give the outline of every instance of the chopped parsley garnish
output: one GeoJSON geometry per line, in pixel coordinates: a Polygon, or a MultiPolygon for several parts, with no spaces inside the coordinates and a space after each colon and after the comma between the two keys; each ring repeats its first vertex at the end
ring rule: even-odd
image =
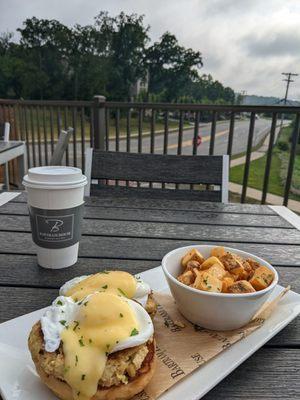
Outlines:
{"type": "Polygon", "coordinates": [[[110,344],[106,344],[106,348],[109,349],[110,348],[110,344]]]}
{"type": "Polygon", "coordinates": [[[103,271],[98,272],[101,274],[109,274],[109,272],[105,270],[103,271]]]}
{"type": "Polygon", "coordinates": [[[83,374],[81,376],[81,380],[84,381],[85,380],[85,376],[87,375],[83,374]]]}
{"type": "Polygon", "coordinates": [[[122,313],[119,314],[121,319],[122,317],[123,319],[123,314],[122,313]]]}
{"type": "Polygon", "coordinates": [[[91,344],[92,343],[92,339],[89,339],[89,343],[91,344]]]}
{"type": "Polygon", "coordinates": [[[77,297],[73,300],[76,302],[78,302],[78,298],[77,297]]]}
{"type": "Polygon", "coordinates": [[[108,357],[109,353],[107,352],[105,353],[106,357],[108,357]]]}
{"type": "Polygon", "coordinates": [[[75,366],[77,366],[78,362],[78,357],[79,356],[75,355],[75,366]]]}
{"type": "Polygon", "coordinates": [[[75,331],[79,325],[79,322],[78,321],[74,321],[74,324],[73,331],[75,331]]]}
{"type": "Polygon", "coordinates": [[[59,321],[61,325],[66,326],[66,322],[68,321],[65,320],[61,320],[59,321]]]}
{"type": "Polygon", "coordinates": [[[135,336],[139,334],[139,331],[135,328],[133,328],[131,332],[130,336],[135,336]]]}
{"type": "Polygon", "coordinates": [[[70,366],[66,366],[68,367],[64,367],[64,374],[67,374],[70,369],[70,366]]]}
{"type": "Polygon", "coordinates": [[[79,390],[77,393],[77,396],[79,396],[81,392],[79,390]]]}
{"type": "Polygon", "coordinates": [[[56,304],[62,306],[63,304],[61,300],[58,300],[56,304]]]}
{"type": "Polygon", "coordinates": [[[84,306],[87,306],[88,302],[87,300],[84,304],[84,306]]]}
{"type": "Polygon", "coordinates": [[[81,338],[78,340],[81,347],[84,347],[85,346],[83,342],[82,338],[81,338]]]}
{"type": "Polygon", "coordinates": [[[107,289],[108,287],[107,283],[106,285],[102,286],[103,289],[107,289]]]}
{"type": "Polygon", "coordinates": [[[118,288],[118,290],[123,296],[127,297],[127,296],[124,291],[120,288],[118,288]]]}

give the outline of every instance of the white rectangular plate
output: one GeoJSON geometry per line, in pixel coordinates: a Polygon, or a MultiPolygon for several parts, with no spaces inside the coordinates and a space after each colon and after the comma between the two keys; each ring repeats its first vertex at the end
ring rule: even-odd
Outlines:
{"type": "MultiPolygon", "coordinates": [[[[265,322],[263,326],[244,339],[235,344],[185,378],[160,397],[160,400],[172,400],[176,399],[197,400],[203,396],[256,351],[294,319],[300,312],[300,294],[290,291],[283,299],[270,318],[265,322]]],[[[4,400],[53,400],[57,399],[40,381],[36,374],[27,346],[28,335],[32,326],[44,314],[45,308],[0,324],[0,392],[4,400]]],[[[140,274],[140,277],[150,285],[154,291],[170,292],[160,266],[140,274]]],[[[276,297],[283,288],[278,285],[271,296],[276,297]]]]}

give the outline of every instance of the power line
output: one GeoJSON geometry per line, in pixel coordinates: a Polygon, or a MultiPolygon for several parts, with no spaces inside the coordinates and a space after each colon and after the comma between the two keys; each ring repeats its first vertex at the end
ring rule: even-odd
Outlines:
{"type": "Polygon", "coordinates": [[[289,86],[291,82],[293,82],[295,81],[290,78],[293,76],[297,76],[299,75],[294,73],[288,72],[290,73],[283,72],[282,75],[287,76],[287,79],[283,79],[283,81],[287,82],[285,95],[284,99],[281,100],[284,102],[285,106],[287,102],[287,101],[289,86]]]}

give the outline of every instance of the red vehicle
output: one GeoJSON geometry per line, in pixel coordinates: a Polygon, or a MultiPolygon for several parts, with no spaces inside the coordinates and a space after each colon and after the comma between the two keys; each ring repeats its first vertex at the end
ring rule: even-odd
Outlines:
{"type": "Polygon", "coordinates": [[[193,141],[195,145],[195,141],[196,143],[196,145],[197,147],[201,145],[202,141],[202,137],[199,133],[197,137],[197,139],[196,137],[193,141]]]}

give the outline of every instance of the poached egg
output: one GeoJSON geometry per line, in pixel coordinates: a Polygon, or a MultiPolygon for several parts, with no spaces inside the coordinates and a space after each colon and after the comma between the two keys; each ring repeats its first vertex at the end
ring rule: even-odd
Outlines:
{"type": "Polygon", "coordinates": [[[65,283],[59,290],[59,294],[63,296],[72,296],[75,300],[79,300],[86,295],[90,294],[94,291],[101,290],[107,286],[108,286],[106,290],[117,290],[119,295],[121,289],[125,294],[127,296],[140,303],[144,308],[147,302],[148,296],[151,292],[150,286],[139,278],[123,271],[103,271],[93,275],[85,275],[73,278],[65,283]],[[129,289],[128,286],[132,286],[129,289]]]}

